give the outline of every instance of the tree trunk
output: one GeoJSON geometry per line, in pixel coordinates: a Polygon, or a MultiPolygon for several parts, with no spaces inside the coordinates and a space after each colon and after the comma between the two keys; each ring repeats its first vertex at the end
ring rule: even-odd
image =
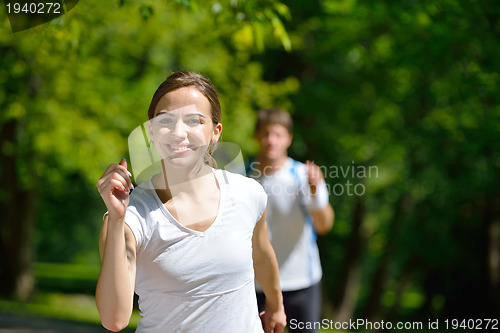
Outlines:
{"type": "Polygon", "coordinates": [[[487,245],[486,254],[486,261],[488,281],[487,292],[488,302],[488,306],[491,316],[500,317],[500,211],[499,206],[500,202],[500,198],[490,198],[483,209],[483,229],[486,234],[485,236],[487,245]]]}
{"type": "Polygon", "coordinates": [[[1,194],[0,207],[3,217],[0,223],[0,250],[2,254],[0,258],[0,295],[6,297],[17,296],[23,300],[32,292],[34,284],[30,269],[32,254],[30,237],[34,223],[36,207],[38,200],[38,192],[34,177],[27,190],[20,185],[20,176],[18,172],[19,153],[15,144],[17,137],[17,129],[19,124],[17,120],[11,120],[3,124],[1,131],[0,147],[2,147],[0,158],[1,165],[0,174],[4,187],[1,194]]]}
{"type": "Polygon", "coordinates": [[[411,205],[411,198],[407,193],[400,198],[396,204],[392,221],[388,234],[388,240],[385,247],[383,255],[375,272],[371,291],[369,295],[367,304],[365,308],[363,318],[374,321],[373,320],[377,319],[380,313],[380,307],[381,299],[385,286],[388,272],[391,261],[392,254],[394,250],[394,241],[405,214],[411,205]]]}
{"type": "Polygon", "coordinates": [[[353,317],[359,291],[360,275],[359,258],[364,241],[361,232],[361,226],[364,214],[364,208],[360,197],[355,203],[353,215],[353,222],[347,246],[347,251],[341,272],[342,274],[338,288],[338,292],[335,298],[334,302],[336,310],[335,321],[347,321],[353,317]]]}
{"type": "MultiPolygon", "coordinates": [[[[417,265],[417,261],[414,257],[407,262],[402,269],[399,277],[398,282],[395,293],[395,302],[391,307],[387,314],[384,318],[387,322],[395,322],[398,317],[399,312],[401,305],[402,297],[408,286],[411,283],[413,271],[417,265]]],[[[390,331],[389,329],[384,331],[390,331]]]]}

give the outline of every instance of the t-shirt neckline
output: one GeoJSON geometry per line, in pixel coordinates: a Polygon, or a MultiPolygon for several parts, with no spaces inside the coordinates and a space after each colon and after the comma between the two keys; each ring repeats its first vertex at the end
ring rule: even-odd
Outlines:
{"type": "Polygon", "coordinates": [[[175,225],[182,230],[188,233],[198,236],[204,237],[213,227],[220,219],[223,211],[224,205],[225,199],[224,201],[225,191],[223,188],[223,182],[220,178],[216,169],[211,168],[213,174],[219,186],[220,195],[218,207],[217,214],[215,218],[210,225],[205,231],[198,231],[187,227],[178,221],[173,216],[164,205],[158,196],[152,184],[151,178],[148,182],[149,182],[148,186],[150,186],[153,190],[153,195],[159,207],[162,212],[167,218],[169,222],[175,225]]]}

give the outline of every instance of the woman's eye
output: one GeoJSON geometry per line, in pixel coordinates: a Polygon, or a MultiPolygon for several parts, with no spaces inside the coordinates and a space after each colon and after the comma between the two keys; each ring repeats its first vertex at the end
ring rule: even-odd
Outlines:
{"type": "Polygon", "coordinates": [[[164,125],[171,124],[172,122],[172,120],[170,119],[165,118],[160,120],[159,119],[159,124],[164,125]]]}
{"type": "Polygon", "coordinates": [[[186,121],[187,124],[192,125],[197,125],[201,124],[200,120],[198,119],[190,119],[186,121]]]}

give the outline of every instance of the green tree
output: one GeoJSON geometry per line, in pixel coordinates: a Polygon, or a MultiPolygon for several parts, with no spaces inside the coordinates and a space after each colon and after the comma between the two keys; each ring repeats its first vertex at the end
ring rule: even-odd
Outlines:
{"type": "MultiPolygon", "coordinates": [[[[0,27],[0,50],[3,58],[0,67],[0,105],[3,111],[0,117],[0,174],[5,181],[0,191],[0,205],[3,215],[0,225],[0,251],[4,254],[0,260],[0,294],[26,297],[34,287],[30,271],[32,234],[38,220],[43,219],[38,240],[43,238],[43,232],[51,232],[49,239],[62,240],[66,238],[74,241],[76,231],[90,232],[87,227],[78,226],[89,222],[84,219],[97,214],[74,214],[88,205],[68,203],[59,207],[59,211],[49,211],[48,199],[67,195],[64,200],[89,197],[68,194],[72,191],[66,187],[78,184],[71,179],[82,178],[93,185],[108,164],[126,155],[126,139],[131,130],[146,120],[148,102],[157,86],[173,69],[193,69],[209,75],[221,92],[225,111],[226,139],[244,142],[251,132],[253,92],[263,90],[262,99],[272,99],[296,88],[295,82],[266,83],[262,79],[261,65],[251,61],[249,54],[262,51],[264,46],[275,39],[286,47],[290,45],[281,21],[287,18],[287,7],[278,1],[266,0],[254,3],[231,1],[184,1],[162,2],[122,1],[109,3],[90,1],[81,2],[67,14],[42,26],[12,34],[6,25],[0,27]],[[45,205],[40,214],[40,201],[45,205]],[[43,192],[48,189],[53,190],[50,195],[43,192]]],[[[253,149],[250,143],[244,143],[242,149],[253,149]]],[[[50,247],[49,243],[40,242],[42,248],[50,247]]],[[[90,221],[94,229],[99,227],[90,221]]]]}
{"type": "Polygon", "coordinates": [[[499,313],[499,236],[498,185],[499,153],[493,148],[499,137],[498,63],[499,47],[500,6],[494,1],[388,1],[323,0],[304,3],[296,0],[288,3],[293,18],[286,26],[294,48],[291,53],[270,49],[257,58],[264,64],[265,79],[279,81],[286,77],[296,77],[302,86],[292,98],[292,111],[297,124],[292,154],[302,159],[308,158],[326,166],[377,166],[379,175],[365,178],[357,174],[327,178],[329,186],[363,183],[367,191],[362,195],[334,194],[332,199],[337,218],[333,233],[320,241],[323,255],[327,296],[337,319],[344,320],[358,316],[369,319],[409,315],[456,315],[464,318],[499,313]]]}

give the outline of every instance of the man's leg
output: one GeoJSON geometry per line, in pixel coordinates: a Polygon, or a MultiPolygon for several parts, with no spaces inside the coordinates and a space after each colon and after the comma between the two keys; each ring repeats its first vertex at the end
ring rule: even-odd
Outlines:
{"type": "Polygon", "coordinates": [[[265,307],[265,296],[263,292],[258,292],[256,293],[257,297],[257,302],[259,314],[263,311],[264,311],[265,307]]]}
{"type": "Polygon", "coordinates": [[[321,282],[320,282],[308,288],[300,290],[283,292],[284,305],[287,318],[287,326],[290,333],[315,333],[314,324],[317,328],[321,323],[321,311],[322,297],[321,282]],[[305,327],[311,327],[311,329],[305,329],[305,327]],[[304,329],[299,329],[299,327],[304,327],[304,329]]]}

